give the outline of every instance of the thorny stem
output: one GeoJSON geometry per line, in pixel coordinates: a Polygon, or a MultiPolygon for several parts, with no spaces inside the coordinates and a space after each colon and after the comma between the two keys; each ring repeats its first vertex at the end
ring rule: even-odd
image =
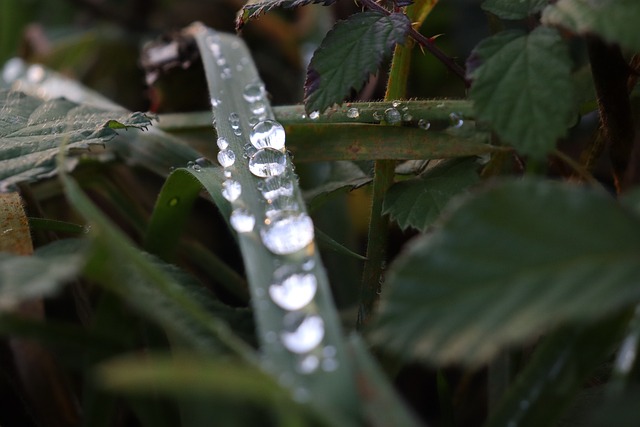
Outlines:
{"type": "MultiPolygon", "coordinates": [[[[409,35],[434,56],[439,60],[451,71],[463,80],[468,87],[469,82],[466,78],[465,70],[437,47],[432,39],[425,36],[418,32],[415,28],[411,27],[409,31],[409,35]]],[[[374,1],[376,0],[359,0],[362,4],[362,5],[371,10],[374,10],[387,15],[391,15],[391,12],[374,1]]]]}

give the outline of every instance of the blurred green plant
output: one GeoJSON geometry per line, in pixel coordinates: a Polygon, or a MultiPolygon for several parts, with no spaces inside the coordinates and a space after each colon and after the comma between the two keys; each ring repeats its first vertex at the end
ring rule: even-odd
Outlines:
{"type": "MultiPolygon", "coordinates": [[[[522,2],[495,0],[464,4],[464,11],[484,11],[495,34],[478,41],[463,67],[445,51],[436,35],[425,36],[441,5],[435,0],[359,1],[361,8],[326,31],[327,6],[339,13],[345,1],[271,0],[209,4],[209,10],[239,9],[236,24],[251,39],[278,41],[266,75],[293,75],[306,66],[306,76],[303,105],[271,106],[261,67],[261,50],[198,22],[146,45],[140,55],[147,77],[151,108],[160,115],[131,113],[117,104],[143,105],[132,47],[149,38],[151,27],[175,11],[172,4],[140,1],[127,10],[79,0],[81,11],[106,27],[81,32],[69,21],[73,7],[41,26],[29,26],[40,14],[26,2],[3,3],[0,58],[6,60],[0,82],[0,324],[4,364],[0,393],[13,409],[0,413],[1,425],[70,426],[338,425],[342,426],[479,425],[495,426],[584,425],[628,425],[638,421],[633,406],[638,380],[640,236],[637,73],[640,44],[635,28],[640,10],[634,1],[541,0],[522,2]],[[412,99],[411,65],[417,46],[443,64],[469,99],[412,99]],[[369,101],[375,74],[385,83],[383,101],[369,101]],[[116,85],[118,73],[129,74],[126,91],[116,85]],[[309,61],[290,67],[307,54],[309,61]]],[[[273,99],[290,99],[291,93],[273,93],[273,99]]],[[[185,16],[200,9],[183,5],[185,16]]]]}

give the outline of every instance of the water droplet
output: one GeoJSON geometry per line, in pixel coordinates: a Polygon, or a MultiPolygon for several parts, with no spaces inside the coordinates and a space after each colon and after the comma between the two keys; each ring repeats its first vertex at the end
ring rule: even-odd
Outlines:
{"type": "Polygon", "coordinates": [[[188,161],[186,167],[188,168],[192,168],[195,164],[195,162],[193,161],[188,161]]]}
{"type": "Polygon", "coordinates": [[[44,79],[45,75],[45,69],[40,65],[35,64],[30,66],[27,70],[26,76],[27,80],[31,83],[39,83],[44,79]]]}
{"type": "Polygon", "coordinates": [[[324,336],[324,322],[320,316],[316,315],[309,315],[299,312],[293,312],[287,314],[284,319],[284,330],[280,335],[281,340],[286,349],[294,353],[301,354],[308,353],[320,344],[324,336]]]}
{"type": "Polygon", "coordinates": [[[463,126],[464,122],[464,121],[461,114],[454,112],[453,112],[449,114],[449,118],[451,126],[454,128],[459,128],[463,126]]]}
{"type": "Polygon", "coordinates": [[[374,120],[378,121],[382,120],[382,116],[381,115],[378,111],[374,111],[373,114],[373,116],[374,120]]]}
{"type": "Polygon", "coordinates": [[[387,109],[386,109],[384,114],[386,123],[389,124],[396,124],[400,122],[401,120],[401,115],[399,111],[395,108],[389,108],[387,109]]]}
{"type": "Polygon", "coordinates": [[[404,113],[402,117],[402,120],[408,122],[413,120],[413,116],[409,113],[404,113]]]}
{"type": "Polygon", "coordinates": [[[348,118],[355,119],[356,119],[359,117],[359,113],[360,114],[358,109],[354,107],[352,107],[348,109],[346,114],[348,118]]]}
{"type": "Polygon", "coordinates": [[[235,161],[235,155],[233,151],[228,149],[224,149],[219,152],[217,156],[217,159],[220,165],[225,168],[233,165],[235,161]]]}
{"type": "Polygon", "coordinates": [[[240,195],[242,191],[241,185],[238,181],[232,180],[225,180],[223,183],[222,194],[225,199],[231,202],[235,201],[240,195]]]}
{"type": "Polygon", "coordinates": [[[233,130],[234,135],[239,136],[243,135],[242,134],[242,131],[239,126],[238,127],[234,127],[233,130]]]}
{"type": "Polygon", "coordinates": [[[240,121],[240,117],[238,113],[234,112],[233,112],[229,114],[228,120],[232,127],[237,126],[239,126],[240,121]]]}
{"type": "Polygon", "coordinates": [[[200,172],[202,171],[202,167],[199,165],[194,163],[191,167],[195,172],[200,172]]]}
{"type": "Polygon", "coordinates": [[[322,360],[322,367],[323,371],[327,372],[331,372],[335,371],[338,367],[339,365],[338,361],[334,358],[326,358],[322,360]]]}
{"type": "Polygon", "coordinates": [[[320,116],[320,115],[319,111],[314,111],[309,114],[309,118],[312,120],[317,120],[320,116]]]}
{"type": "Polygon", "coordinates": [[[222,101],[221,100],[214,97],[211,97],[210,102],[212,107],[215,108],[219,107],[222,103],[222,101]]]}
{"type": "Polygon", "coordinates": [[[212,163],[208,158],[204,157],[200,157],[195,160],[195,164],[200,166],[203,167],[208,167],[212,166],[212,163]]]}
{"type": "Polygon", "coordinates": [[[260,100],[264,97],[265,93],[265,88],[263,82],[253,82],[255,83],[250,83],[246,85],[243,92],[243,96],[246,101],[250,103],[253,103],[260,100]]]}
{"type": "Polygon", "coordinates": [[[393,108],[396,108],[400,106],[401,105],[401,101],[397,100],[394,100],[392,103],[393,108]]]}
{"type": "Polygon", "coordinates": [[[225,137],[219,137],[217,140],[217,145],[220,150],[225,150],[228,148],[229,144],[225,137]]]}
{"type": "Polygon", "coordinates": [[[6,62],[2,71],[2,77],[7,83],[11,83],[19,77],[24,71],[25,66],[23,61],[18,58],[12,58],[6,62]]]}
{"type": "Polygon", "coordinates": [[[227,80],[231,78],[232,77],[232,73],[230,68],[226,67],[222,69],[220,76],[223,80],[227,80]]]}
{"type": "Polygon", "coordinates": [[[248,120],[249,125],[251,126],[255,126],[260,120],[257,116],[250,116],[248,120]]]}
{"type": "Polygon", "coordinates": [[[253,230],[255,223],[255,218],[250,212],[246,210],[241,208],[237,208],[232,211],[230,218],[230,222],[233,228],[239,233],[251,232],[253,230]]]}
{"type": "Polygon", "coordinates": [[[285,130],[281,124],[272,120],[265,120],[256,124],[251,131],[249,136],[251,144],[258,149],[269,147],[274,149],[281,150],[285,147],[285,130]]]}
{"type": "Polygon", "coordinates": [[[280,282],[270,285],[269,290],[269,294],[273,302],[283,309],[292,311],[301,309],[312,301],[315,295],[317,288],[317,280],[314,274],[292,274],[280,282]]]}
{"type": "Polygon", "coordinates": [[[179,198],[175,197],[171,199],[170,199],[168,203],[168,204],[170,207],[174,207],[178,205],[179,201],[179,198]]]}
{"type": "Polygon", "coordinates": [[[303,213],[299,213],[282,211],[271,217],[269,223],[261,231],[261,237],[263,242],[268,249],[275,254],[284,255],[296,252],[304,248],[312,242],[314,237],[314,230],[313,223],[310,217],[303,213]]]}
{"type": "Polygon", "coordinates": [[[223,174],[225,178],[231,178],[232,174],[231,171],[227,170],[224,170],[223,174]]]}
{"type": "Polygon", "coordinates": [[[302,263],[302,269],[307,272],[312,270],[315,266],[315,261],[313,258],[309,258],[302,263]]]}
{"type": "Polygon", "coordinates": [[[336,356],[337,352],[336,348],[334,346],[328,345],[323,348],[323,356],[327,358],[332,358],[336,356]]]}
{"type": "Polygon", "coordinates": [[[445,107],[445,103],[440,103],[436,105],[436,108],[443,108],[445,107]]]}
{"type": "Polygon", "coordinates": [[[420,119],[418,122],[419,129],[420,128],[424,130],[428,130],[431,126],[431,123],[428,121],[424,119],[420,119]]]}
{"type": "Polygon", "coordinates": [[[308,354],[310,355],[303,356],[300,360],[298,364],[298,371],[303,374],[310,374],[316,371],[319,366],[320,362],[319,358],[313,354],[308,354]]]}
{"type": "Polygon", "coordinates": [[[249,169],[252,174],[256,176],[265,178],[266,177],[280,175],[286,170],[286,155],[281,151],[271,148],[263,148],[255,152],[251,157],[249,161],[249,169]]]}
{"type": "Polygon", "coordinates": [[[307,118],[307,115],[303,113],[301,116],[301,120],[302,118],[303,120],[307,118]]]}
{"type": "Polygon", "coordinates": [[[284,175],[270,177],[263,181],[262,182],[259,188],[263,196],[267,200],[273,200],[280,197],[289,197],[293,196],[294,190],[293,182],[284,175]]]}
{"type": "Polygon", "coordinates": [[[250,109],[251,113],[255,115],[259,118],[262,118],[266,116],[266,114],[267,108],[265,103],[260,101],[256,102],[255,102],[250,105],[250,109]]]}
{"type": "Polygon", "coordinates": [[[265,223],[269,224],[273,218],[277,218],[282,211],[286,211],[295,212],[300,210],[299,205],[295,199],[288,197],[277,197],[279,198],[271,199],[267,200],[269,204],[266,209],[265,214],[266,218],[265,223]]]}

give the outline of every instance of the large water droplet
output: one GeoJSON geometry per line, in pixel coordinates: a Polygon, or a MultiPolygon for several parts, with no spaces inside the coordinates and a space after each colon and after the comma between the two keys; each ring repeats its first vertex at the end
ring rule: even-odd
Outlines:
{"type": "Polygon", "coordinates": [[[269,147],[279,150],[283,149],[285,145],[285,130],[281,124],[273,120],[264,120],[255,125],[249,135],[251,144],[258,149],[269,147]]]}
{"type": "Polygon", "coordinates": [[[225,168],[228,167],[232,166],[235,162],[235,155],[233,151],[229,149],[225,149],[218,152],[217,159],[220,165],[225,168]]]}
{"type": "Polygon", "coordinates": [[[320,316],[316,315],[308,315],[298,312],[293,312],[286,315],[284,319],[284,330],[280,336],[283,345],[290,351],[294,353],[301,354],[308,353],[320,344],[324,336],[324,322],[320,316]]]}
{"type": "Polygon", "coordinates": [[[260,100],[264,97],[265,93],[265,88],[263,83],[259,82],[253,82],[255,83],[250,83],[246,85],[243,92],[243,96],[246,101],[250,103],[253,103],[260,100]]]}
{"type": "Polygon", "coordinates": [[[319,358],[313,354],[309,354],[304,356],[299,360],[298,367],[298,371],[303,374],[310,374],[314,372],[318,369],[320,362],[319,358]]]}
{"type": "Polygon", "coordinates": [[[255,223],[255,218],[250,212],[246,210],[241,208],[237,208],[232,211],[230,218],[230,222],[233,228],[239,233],[251,232],[253,230],[255,223]]]}
{"type": "Polygon", "coordinates": [[[304,248],[312,242],[314,237],[314,229],[312,220],[308,215],[301,213],[282,211],[270,218],[269,222],[260,232],[262,240],[266,247],[272,252],[276,254],[283,255],[294,253],[304,248]]]}
{"type": "Polygon", "coordinates": [[[212,166],[212,163],[208,158],[204,157],[200,157],[195,160],[195,164],[201,167],[208,167],[212,166]]]}
{"type": "Polygon", "coordinates": [[[359,112],[358,108],[352,107],[348,109],[346,114],[348,118],[355,119],[357,119],[358,118],[360,113],[359,112]]]}
{"type": "Polygon", "coordinates": [[[283,175],[268,178],[264,181],[262,181],[259,188],[264,198],[272,201],[280,197],[292,197],[294,192],[293,182],[283,175]]]}
{"type": "Polygon", "coordinates": [[[290,197],[280,197],[268,200],[269,205],[268,205],[266,210],[265,215],[268,221],[265,222],[269,223],[273,218],[279,217],[280,213],[284,211],[291,211],[289,212],[299,211],[300,209],[299,205],[295,199],[290,197]]]}
{"type": "Polygon", "coordinates": [[[219,137],[217,140],[217,145],[220,150],[225,150],[228,148],[229,144],[225,137],[219,137]]]}
{"type": "Polygon", "coordinates": [[[256,176],[265,178],[267,177],[280,175],[286,170],[286,155],[281,151],[271,148],[263,148],[255,152],[251,157],[249,161],[249,169],[252,174],[256,176]]]}
{"type": "Polygon", "coordinates": [[[320,116],[320,112],[318,111],[314,111],[309,114],[309,118],[312,120],[317,120],[320,116]]]}
{"type": "Polygon", "coordinates": [[[223,183],[222,194],[225,199],[231,202],[235,201],[241,194],[242,190],[241,184],[237,181],[233,180],[225,180],[223,183]]]}
{"type": "Polygon", "coordinates": [[[384,113],[385,121],[389,124],[396,124],[400,122],[402,117],[401,118],[401,113],[395,108],[387,108],[384,113]]]}
{"type": "Polygon", "coordinates": [[[272,284],[269,288],[269,294],[273,302],[283,309],[290,311],[298,310],[304,307],[312,301],[315,295],[317,288],[317,280],[314,274],[302,274],[296,273],[284,278],[281,282],[272,284]]]}

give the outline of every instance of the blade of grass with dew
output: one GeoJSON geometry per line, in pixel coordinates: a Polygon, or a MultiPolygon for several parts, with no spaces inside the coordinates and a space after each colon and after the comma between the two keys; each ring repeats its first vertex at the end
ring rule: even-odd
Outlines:
{"type": "MultiPolygon", "coordinates": [[[[250,105],[245,93],[248,85],[262,85],[245,44],[235,36],[217,33],[199,24],[194,24],[191,29],[199,47],[209,87],[218,137],[225,138],[235,155],[235,162],[226,168],[233,179],[241,184],[241,194],[231,202],[233,209],[256,222],[238,232],[238,241],[243,257],[248,278],[263,358],[262,366],[288,388],[297,401],[306,402],[320,412],[330,411],[354,425],[360,425],[357,396],[353,380],[353,367],[346,351],[338,317],[332,301],[325,272],[314,241],[300,249],[279,255],[269,250],[263,242],[267,227],[272,220],[265,215],[268,205],[258,187],[263,180],[250,173],[247,151],[251,150],[248,139],[251,129],[249,119],[256,113],[270,119],[274,117],[267,100],[262,96],[259,114],[255,105],[250,105]],[[305,274],[312,275],[317,291],[309,303],[297,311],[285,311],[268,298],[270,288],[279,270],[300,268],[303,263],[306,269],[305,274]],[[282,339],[288,336],[285,328],[288,319],[297,314],[306,315],[315,325],[311,334],[322,337],[310,353],[300,354],[290,351],[282,339]]],[[[285,155],[283,178],[291,180],[292,200],[299,218],[307,215],[303,200],[295,179],[291,160],[285,155]]],[[[299,323],[291,333],[295,335],[299,330],[299,323]]]]}

